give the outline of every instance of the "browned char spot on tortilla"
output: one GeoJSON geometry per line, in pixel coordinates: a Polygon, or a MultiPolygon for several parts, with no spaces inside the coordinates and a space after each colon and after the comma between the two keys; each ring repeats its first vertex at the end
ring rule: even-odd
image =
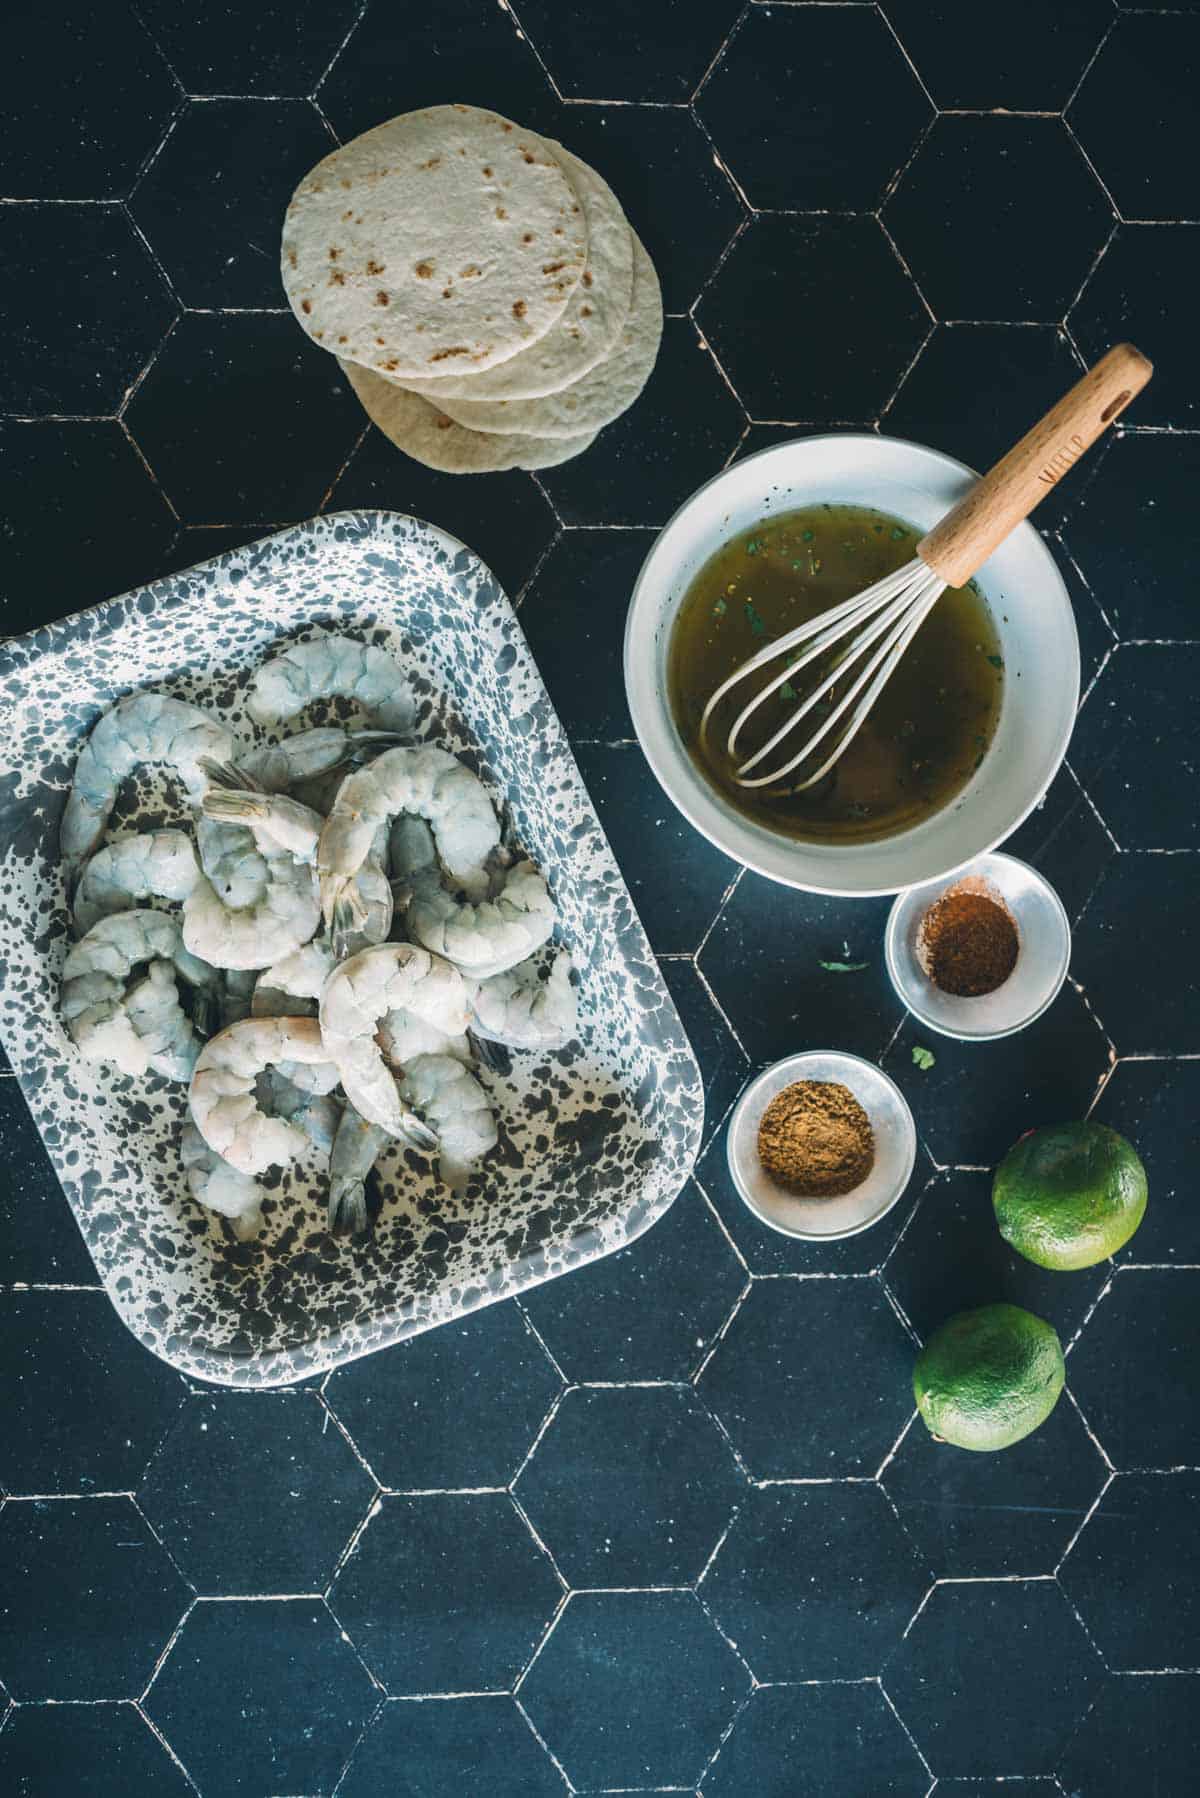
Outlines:
{"type": "Polygon", "coordinates": [[[581,278],[583,285],[590,288],[593,284],[593,277],[591,271],[585,270],[581,278]]]}
{"type": "Polygon", "coordinates": [[[307,315],[311,314],[312,310],[312,304],[310,300],[306,298],[301,303],[301,311],[307,315]]]}
{"type": "Polygon", "coordinates": [[[345,276],[342,271],[335,269],[330,271],[330,284],[337,285],[345,285],[345,276]]]}
{"type": "Polygon", "coordinates": [[[453,291],[452,286],[448,286],[443,289],[441,297],[446,298],[452,297],[453,291]]]}
{"type": "Polygon", "coordinates": [[[592,308],[584,304],[580,309],[580,315],[583,317],[588,317],[592,315],[592,308]]]}
{"type": "Polygon", "coordinates": [[[525,232],[522,237],[522,241],[525,245],[534,242],[534,234],[530,232],[525,232]]]}
{"type": "Polygon", "coordinates": [[[502,220],[506,219],[508,215],[506,209],[502,207],[497,207],[495,210],[495,217],[502,220]]]}
{"type": "Polygon", "coordinates": [[[526,302],[523,300],[519,300],[513,303],[512,309],[513,315],[519,319],[524,317],[526,312],[526,302]]]}
{"type": "Polygon", "coordinates": [[[336,261],[340,255],[340,248],[338,247],[331,246],[328,251],[328,256],[331,261],[336,261]]]}
{"type": "Polygon", "coordinates": [[[478,265],[470,264],[460,270],[460,278],[464,279],[477,277],[482,274],[482,270],[478,265]]]}
{"type": "Polygon", "coordinates": [[[373,258],[368,258],[366,265],[366,272],[371,275],[378,275],[384,273],[384,266],[373,258]]]}
{"type": "Polygon", "coordinates": [[[415,273],[418,278],[426,279],[432,277],[434,270],[434,264],[426,260],[421,260],[415,266],[415,273]]]}
{"type": "Polygon", "coordinates": [[[440,415],[436,421],[436,427],[440,430],[444,430],[452,427],[454,421],[444,415],[440,415]]]}
{"type": "Polygon", "coordinates": [[[429,359],[432,362],[438,362],[452,357],[463,356],[470,356],[471,352],[467,346],[456,346],[445,348],[434,352],[429,359]]]}
{"type": "Polygon", "coordinates": [[[288,254],[289,265],[294,269],[298,266],[298,258],[295,249],[289,249],[288,254]]]}
{"type": "Polygon", "coordinates": [[[493,177],[493,170],[491,166],[485,165],[482,170],[483,176],[489,179],[493,177]]]}
{"type": "Polygon", "coordinates": [[[543,265],[542,274],[551,275],[560,272],[566,265],[561,261],[559,262],[543,265]]]}
{"type": "Polygon", "coordinates": [[[389,296],[387,292],[383,290],[379,290],[375,296],[375,305],[385,307],[390,304],[389,296]]]}

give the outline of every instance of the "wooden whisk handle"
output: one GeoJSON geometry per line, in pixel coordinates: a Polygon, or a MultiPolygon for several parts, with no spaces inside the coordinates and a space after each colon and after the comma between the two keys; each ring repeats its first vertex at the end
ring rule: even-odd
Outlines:
{"type": "Polygon", "coordinates": [[[917,553],[951,588],[963,585],[1147,384],[1153,372],[1152,364],[1132,344],[1124,343],[1109,350],[917,545],[917,553]]]}

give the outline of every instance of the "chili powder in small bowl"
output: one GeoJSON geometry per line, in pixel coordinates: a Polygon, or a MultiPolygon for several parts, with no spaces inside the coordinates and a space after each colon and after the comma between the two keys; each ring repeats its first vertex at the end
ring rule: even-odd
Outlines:
{"type": "Polygon", "coordinates": [[[909,1107],[893,1081],[872,1063],[839,1051],[814,1050],[786,1059],[763,1071],[746,1086],[731,1115],[725,1143],[731,1178],[746,1205],[762,1223],[786,1235],[807,1240],[832,1240],[860,1233],[879,1220],[897,1202],[909,1182],[915,1161],[916,1135],[909,1107]]]}
{"type": "Polygon", "coordinates": [[[909,889],[897,897],[888,919],[885,940],[886,965],[898,996],[918,1021],[932,1031],[964,1040],[987,1040],[1015,1033],[1039,1017],[1055,999],[1066,977],[1070,958],[1070,927],[1063,907],[1052,887],[1035,869],[1011,856],[995,853],[979,857],[951,878],[909,889]]]}

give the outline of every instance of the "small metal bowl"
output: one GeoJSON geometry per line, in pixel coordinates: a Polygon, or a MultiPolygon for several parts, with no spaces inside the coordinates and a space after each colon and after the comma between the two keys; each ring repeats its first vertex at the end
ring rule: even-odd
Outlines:
{"type": "Polygon", "coordinates": [[[886,964],[895,990],[907,1009],[932,1031],[962,1040],[990,1040],[1018,1032],[1040,1016],[1051,1004],[1064,983],[1070,960],[1071,941],[1069,921],[1056,892],[1036,870],[1011,856],[993,853],[977,858],[948,878],[909,889],[897,897],[889,915],[885,939],[886,964]],[[972,999],[944,994],[927,975],[920,953],[920,929],[927,909],[943,895],[966,882],[1003,902],[1018,929],[1018,961],[1006,981],[992,993],[972,999]]]}
{"type": "Polygon", "coordinates": [[[761,1222],[787,1236],[812,1241],[827,1241],[856,1235],[876,1223],[896,1204],[910,1180],[916,1155],[916,1134],[909,1106],[894,1082],[873,1064],[848,1053],[816,1049],[781,1060],[755,1077],[742,1093],[731,1116],[727,1132],[727,1156],[731,1178],[748,1208],[761,1222]],[[866,1179],[849,1193],[835,1197],[800,1198],[777,1185],[762,1167],[757,1154],[757,1129],[767,1105],[784,1088],[799,1080],[840,1082],[857,1098],[869,1117],[875,1140],[875,1162],[866,1179]]]}

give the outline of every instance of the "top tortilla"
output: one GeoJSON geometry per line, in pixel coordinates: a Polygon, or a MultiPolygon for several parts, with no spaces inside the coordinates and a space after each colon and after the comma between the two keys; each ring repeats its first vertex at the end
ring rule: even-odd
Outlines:
{"type": "Polygon", "coordinates": [[[583,273],[588,248],[582,205],[544,140],[496,114],[449,104],[405,114],[367,132],[328,156],[299,184],[286,213],[282,245],[282,277],[287,297],[303,329],[327,350],[388,375],[425,375],[454,368],[485,369],[508,359],[544,335],[562,314],[583,273]]]}
{"type": "Polygon", "coordinates": [[[564,389],[605,359],[613,350],[628,316],[632,287],[632,236],[625,214],[609,185],[591,168],[554,140],[541,140],[562,166],[583,207],[588,243],[587,263],[580,282],[561,317],[544,336],[512,358],[490,369],[400,381],[438,406],[446,397],[488,400],[538,398],[564,389]]]}

